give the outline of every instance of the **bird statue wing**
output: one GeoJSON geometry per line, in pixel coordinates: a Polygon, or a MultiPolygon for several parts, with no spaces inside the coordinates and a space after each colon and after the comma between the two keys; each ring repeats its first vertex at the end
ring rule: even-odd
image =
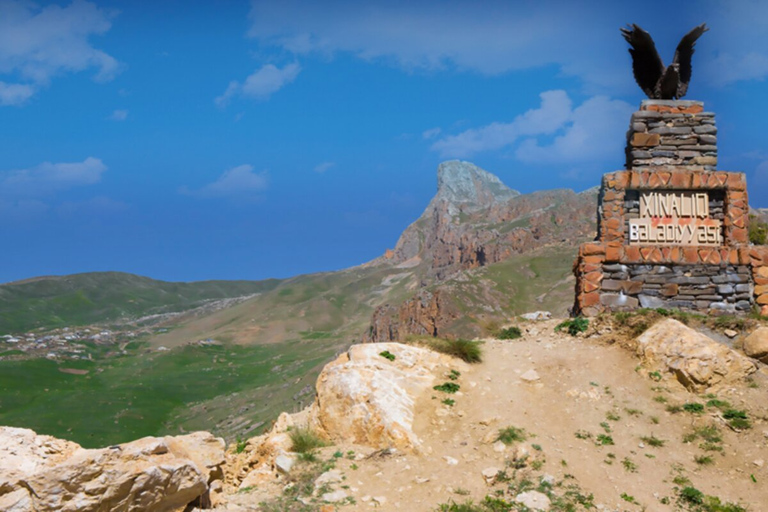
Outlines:
{"type": "Polygon", "coordinates": [[[709,30],[704,23],[693,29],[682,38],[676,49],[673,62],[679,64],[679,84],[677,94],[678,98],[684,96],[687,91],[692,72],[692,66],[691,61],[694,50],[695,43],[700,36],[705,32],[709,30]]]}
{"type": "Polygon", "coordinates": [[[650,98],[654,98],[654,90],[656,85],[664,70],[664,66],[653,41],[650,34],[635,24],[631,24],[630,28],[622,28],[620,29],[624,38],[632,47],[629,51],[632,56],[633,62],[633,71],[635,79],[639,86],[650,98]]]}

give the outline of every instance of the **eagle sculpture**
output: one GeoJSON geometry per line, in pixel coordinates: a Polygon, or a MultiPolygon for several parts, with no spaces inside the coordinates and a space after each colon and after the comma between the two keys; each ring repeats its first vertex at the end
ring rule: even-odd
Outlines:
{"type": "Polygon", "coordinates": [[[702,24],[696,27],[683,37],[676,49],[672,64],[665,67],[656,49],[650,34],[634,23],[628,28],[621,28],[622,35],[632,47],[628,52],[632,55],[634,77],[641,89],[652,99],[676,99],[681,98],[686,94],[690,80],[692,70],[691,59],[694,52],[694,45],[698,38],[707,30],[706,24],[702,24]]]}

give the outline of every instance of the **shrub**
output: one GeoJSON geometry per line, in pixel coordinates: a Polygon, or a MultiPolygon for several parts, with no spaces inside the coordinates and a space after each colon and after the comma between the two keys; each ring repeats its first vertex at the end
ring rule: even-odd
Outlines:
{"type": "Polygon", "coordinates": [[[687,412],[688,412],[696,414],[702,413],[704,411],[704,407],[702,404],[698,403],[686,403],[683,405],[683,409],[687,412]]]}
{"type": "Polygon", "coordinates": [[[394,361],[396,358],[396,356],[388,351],[386,350],[379,354],[380,356],[385,358],[389,360],[390,361],[394,361]]]}
{"type": "Polygon", "coordinates": [[[641,440],[648,445],[654,447],[662,447],[664,446],[666,441],[655,437],[655,435],[650,435],[652,436],[645,436],[641,437],[641,440]]]}
{"type": "Polygon", "coordinates": [[[759,245],[763,245],[767,243],[768,239],[768,224],[767,224],[754,215],[750,215],[749,218],[749,228],[748,226],[749,239],[752,244],[759,245]]]}
{"type": "Polygon", "coordinates": [[[690,486],[683,488],[680,492],[680,496],[681,500],[689,504],[702,504],[704,499],[704,493],[695,488],[690,486]]]}
{"type": "Polygon", "coordinates": [[[576,336],[577,334],[585,332],[587,330],[589,323],[589,319],[582,317],[577,317],[566,320],[556,326],[555,331],[559,332],[564,329],[572,336],[576,336]]]}
{"type": "Polygon", "coordinates": [[[458,339],[456,340],[435,340],[429,344],[436,351],[459,358],[469,363],[474,363],[482,361],[482,351],[480,342],[470,340],[458,339]]]}
{"type": "Polygon", "coordinates": [[[596,439],[596,444],[601,445],[614,445],[614,441],[610,435],[604,434],[599,434],[596,439]]]}
{"type": "Polygon", "coordinates": [[[308,453],[317,448],[325,446],[325,443],[317,434],[307,427],[300,427],[294,428],[290,431],[290,437],[292,444],[291,451],[304,454],[304,453],[308,453]]]}
{"type": "Polygon", "coordinates": [[[508,340],[517,339],[521,337],[522,333],[519,327],[513,326],[501,330],[498,334],[498,338],[504,340],[508,340]]]}
{"type": "Polygon", "coordinates": [[[248,441],[238,438],[236,442],[236,446],[235,451],[238,454],[243,453],[245,450],[247,446],[248,441]]]}
{"type": "Polygon", "coordinates": [[[433,387],[434,390],[443,392],[451,394],[456,393],[460,389],[460,385],[453,382],[447,382],[433,387]]]}
{"type": "Polygon", "coordinates": [[[523,441],[527,439],[527,434],[524,429],[511,426],[503,429],[500,429],[497,437],[495,441],[500,441],[507,445],[509,445],[515,442],[523,441]]]}

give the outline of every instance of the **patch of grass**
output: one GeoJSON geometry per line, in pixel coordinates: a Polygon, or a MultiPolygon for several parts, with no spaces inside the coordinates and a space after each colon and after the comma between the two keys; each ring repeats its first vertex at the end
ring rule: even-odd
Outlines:
{"type": "Polygon", "coordinates": [[[733,409],[728,409],[723,412],[723,417],[727,420],[729,425],[733,428],[738,430],[742,430],[751,428],[751,423],[748,418],[746,411],[733,409]]]}
{"type": "Polygon", "coordinates": [[[629,503],[634,504],[638,504],[636,498],[623,492],[620,496],[623,500],[629,503]]]}
{"type": "Polygon", "coordinates": [[[589,319],[582,317],[576,317],[574,318],[565,320],[556,326],[555,329],[556,332],[560,332],[564,330],[572,336],[574,336],[587,331],[589,324],[589,319]]]}
{"type": "Polygon", "coordinates": [[[482,352],[481,343],[477,341],[461,339],[436,339],[429,342],[429,346],[436,351],[461,359],[469,363],[476,363],[482,361],[482,352]]]}
{"type": "Polygon", "coordinates": [[[460,377],[461,373],[458,371],[454,369],[453,368],[447,376],[450,380],[456,380],[460,377]]]}
{"type": "Polygon", "coordinates": [[[626,408],[624,409],[627,414],[631,416],[637,416],[642,415],[642,411],[632,408],[626,408]]]}
{"type": "Polygon", "coordinates": [[[444,399],[441,403],[445,404],[443,405],[451,406],[455,405],[455,400],[448,398],[444,399]]]}
{"type": "Polygon", "coordinates": [[[396,356],[388,351],[389,350],[384,350],[386,351],[382,351],[379,355],[390,361],[394,361],[396,358],[396,356]]]}
{"type": "Polygon", "coordinates": [[[607,413],[606,414],[606,419],[610,420],[611,421],[618,421],[622,418],[619,415],[613,412],[609,412],[607,413]]]}
{"type": "Polygon", "coordinates": [[[455,393],[460,389],[460,385],[454,382],[447,382],[442,384],[434,386],[433,389],[439,391],[451,394],[455,393]]]}
{"type": "Polygon", "coordinates": [[[663,377],[661,373],[658,371],[652,371],[654,372],[649,372],[648,377],[657,382],[661,381],[663,377]]]}
{"type": "Polygon", "coordinates": [[[641,436],[641,440],[646,444],[653,447],[663,447],[667,441],[654,437],[656,436],[652,434],[651,436],[641,436]]]}
{"type": "Polygon", "coordinates": [[[575,434],[576,438],[584,440],[585,439],[589,439],[593,436],[592,435],[591,433],[583,430],[579,430],[575,432],[575,434]]]}
{"type": "Polygon", "coordinates": [[[622,465],[627,472],[629,472],[633,473],[637,472],[638,467],[632,460],[627,457],[625,457],[622,461],[622,465]]]}
{"type": "Polygon", "coordinates": [[[668,412],[672,414],[676,414],[682,412],[683,410],[682,406],[678,405],[666,405],[668,406],[664,409],[668,412]]]}
{"type": "Polygon", "coordinates": [[[659,403],[666,403],[668,402],[667,398],[661,395],[656,395],[658,396],[654,397],[654,401],[658,402],[659,403]]]}
{"type": "Polygon", "coordinates": [[[659,418],[655,416],[650,416],[650,421],[654,424],[659,424],[659,418]]]}
{"type": "Polygon", "coordinates": [[[248,442],[249,441],[238,438],[236,442],[235,453],[239,454],[244,452],[246,447],[247,447],[248,442]]]}
{"type": "Polygon", "coordinates": [[[695,414],[699,414],[703,412],[704,410],[704,405],[703,405],[699,403],[686,403],[682,406],[684,411],[695,414]]]}
{"type": "Polygon", "coordinates": [[[292,444],[291,451],[303,454],[308,453],[315,449],[326,445],[324,441],[313,431],[306,427],[296,427],[290,430],[289,435],[292,444]]]}
{"type": "Polygon", "coordinates": [[[699,465],[710,465],[714,463],[714,459],[710,456],[700,455],[698,455],[694,457],[694,462],[699,465]]]}
{"type": "Polygon", "coordinates": [[[706,404],[707,407],[714,407],[721,410],[730,409],[732,405],[727,401],[721,400],[714,398],[709,400],[706,404]]]}
{"type": "Polygon", "coordinates": [[[523,336],[520,327],[512,326],[505,329],[500,330],[497,336],[498,339],[506,340],[510,340],[517,339],[523,336]]]}
{"type": "Polygon", "coordinates": [[[521,428],[519,428],[512,426],[510,426],[503,429],[500,429],[497,436],[496,441],[500,441],[507,445],[526,440],[528,436],[525,430],[521,428]]]}
{"type": "Polygon", "coordinates": [[[606,422],[601,422],[600,425],[604,430],[607,433],[611,433],[612,431],[610,425],[606,422]]]}
{"type": "Polygon", "coordinates": [[[596,444],[599,445],[614,445],[614,441],[612,437],[610,435],[604,434],[599,434],[596,438],[596,444]]]}

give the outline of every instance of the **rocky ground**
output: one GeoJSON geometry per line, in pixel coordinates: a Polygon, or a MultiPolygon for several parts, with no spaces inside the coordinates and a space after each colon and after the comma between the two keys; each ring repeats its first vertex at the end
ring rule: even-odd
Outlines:
{"type": "MultiPolygon", "coordinates": [[[[558,320],[524,324],[522,339],[508,341],[485,339],[483,362],[469,366],[457,360],[435,368],[435,383],[454,382],[461,386],[454,395],[431,390],[421,394],[414,404],[413,434],[421,441],[417,447],[383,452],[351,442],[337,442],[316,452],[316,462],[299,462],[288,472],[269,482],[232,489],[222,510],[260,510],[258,503],[267,503],[261,510],[437,510],[440,504],[481,502],[487,495],[511,504],[539,497],[554,510],[585,509],[591,503],[600,510],[695,510],[696,504],[680,495],[686,487],[754,511],[764,510],[768,492],[763,484],[768,477],[768,403],[768,372],[762,367],[744,379],[757,365],[730,351],[733,358],[747,364],[730,375],[709,374],[715,387],[699,387],[699,394],[688,390],[659,361],[647,359],[644,366],[633,345],[609,325],[600,326],[589,335],[576,337],[555,331],[558,320]],[[729,408],[745,412],[751,428],[732,428],[722,412],[729,408]],[[512,428],[523,439],[505,444],[498,440],[500,430],[512,428]],[[319,483],[297,491],[302,481],[317,477],[319,483]],[[455,381],[446,378],[453,369],[461,373],[455,381]]],[[[710,348],[697,348],[697,354],[687,354],[689,371],[715,366],[710,348]]],[[[519,504],[490,510],[526,510],[519,504]]],[[[720,352],[715,357],[721,361],[732,356],[720,352]]],[[[532,511],[536,502],[527,502],[532,511]]]]}
{"type": "MultiPolygon", "coordinates": [[[[739,347],[760,358],[768,343],[767,327],[745,342],[756,323],[722,337],[738,350],[694,332],[676,320],[664,319],[638,337],[627,336],[633,322],[594,321],[586,332],[573,336],[556,329],[560,319],[521,323],[522,337],[512,340],[484,339],[481,362],[472,364],[423,348],[395,343],[356,345],[324,369],[317,382],[318,398],[310,408],[294,415],[282,415],[270,433],[230,446],[223,463],[219,454],[207,453],[198,477],[187,478],[199,492],[202,478],[210,487],[198,504],[211,503],[216,511],[313,511],[396,510],[401,511],[612,510],[761,511],[768,502],[768,400],[768,371],[762,363],[744,356],[739,347]],[[326,439],[326,446],[313,447],[314,434],[326,439]]],[[[10,510],[47,510],[32,498],[44,494],[40,479],[0,470],[0,506],[10,510]],[[3,501],[21,497],[20,507],[12,508],[3,501]],[[25,502],[39,508],[23,508],[25,502]]],[[[129,458],[133,468],[138,458],[167,457],[167,451],[135,450],[124,444],[120,452],[145,454],[129,458]]],[[[140,488],[142,477],[131,477],[124,486],[126,498],[151,495],[140,488]]],[[[152,474],[169,463],[158,459],[142,472],[152,474]]],[[[66,491],[79,499],[86,494],[70,481],[66,491]]],[[[91,488],[86,471],[69,471],[84,478],[83,488],[91,488]]],[[[108,456],[90,453],[89,464],[108,456]]],[[[179,500],[157,498],[154,502],[177,504],[179,500]]],[[[35,465],[19,464],[22,473],[35,465]]],[[[184,460],[184,453],[169,452],[184,460]]],[[[8,444],[9,454],[19,450],[8,444]]],[[[128,506],[125,510],[151,510],[128,506]]],[[[174,437],[163,441],[172,447],[174,437]]]]}

